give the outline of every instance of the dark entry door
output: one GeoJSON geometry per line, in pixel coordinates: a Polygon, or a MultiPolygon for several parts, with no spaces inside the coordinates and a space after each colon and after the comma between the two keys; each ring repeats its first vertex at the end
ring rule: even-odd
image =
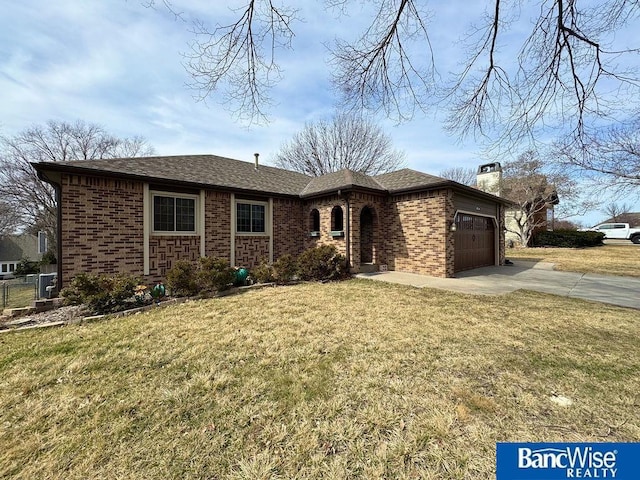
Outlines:
{"type": "Polygon", "coordinates": [[[456,221],[455,244],[455,258],[454,269],[456,272],[486,266],[491,266],[495,264],[495,232],[493,220],[489,218],[465,214],[458,214],[456,221]]]}
{"type": "Polygon", "coordinates": [[[364,207],[360,216],[360,249],[361,263],[373,263],[374,230],[374,218],[372,210],[368,207],[364,207]]]}

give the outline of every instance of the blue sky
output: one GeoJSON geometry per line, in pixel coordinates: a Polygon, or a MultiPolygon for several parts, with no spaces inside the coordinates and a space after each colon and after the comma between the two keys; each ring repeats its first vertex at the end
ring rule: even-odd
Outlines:
{"type": "MultiPolygon", "coordinates": [[[[161,155],[208,153],[251,161],[255,152],[261,153],[261,161],[268,164],[282,145],[307,122],[328,117],[334,110],[336,98],[331,88],[326,45],[338,37],[349,38],[367,24],[366,5],[356,1],[348,16],[325,10],[323,0],[290,1],[300,9],[302,20],[294,25],[293,50],[282,55],[283,80],[273,92],[274,106],[268,110],[269,124],[248,126],[239,122],[214,96],[205,103],[196,101],[194,91],[186,87],[190,80],[182,64],[191,40],[190,20],[198,18],[211,26],[232,17],[229,6],[244,5],[244,1],[176,0],[172,3],[186,21],[175,18],[162,7],[146,8],[140,0],[57,1],[23,0],[19,2],[5,1],[0,8],[0,135],[12,135],[34,124],[41,124],[50,119],[73,121],[79,119],[103,125],[106,130],[119,136],[142,135],[161,155]]],[[[380,123],[393,139],[395,147],[405,152],[407,167],[435,174],[448,167],[475,167],[485,161],[480,155],[480,146],[472,141],[461,142],[442,129],[443,112],[432,112],[400,125],[380,117],[380,123]]],[[[432,40],[439,45],[436,61],[443,76],[460,62],[458,40],[465,24],[482,14],[483,2],[468,2],[463,13],[451,3],[432,2],[434,18],[429,28],[432,40]]],[[[596,212],[582,219],[586,223],[595,223],[604,216],[596,212]]]]}

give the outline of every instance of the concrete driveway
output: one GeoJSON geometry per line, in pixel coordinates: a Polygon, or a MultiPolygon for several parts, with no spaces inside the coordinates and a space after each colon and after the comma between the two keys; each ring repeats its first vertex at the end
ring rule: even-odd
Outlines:
{"type": "Polygon", "coordinates": [[[640,309],[640,278],[588,274],[554,271],[552,263],[516,261],[513,265],[481,268],[459,273],[456,278],[439,278],[400,272],[382,272],[357,274],[356,277],[415,286],[441,289],[471,294],[494,295],[507,293],[520,289],[524,289],[601,302],[631,308],[640,309]]]}

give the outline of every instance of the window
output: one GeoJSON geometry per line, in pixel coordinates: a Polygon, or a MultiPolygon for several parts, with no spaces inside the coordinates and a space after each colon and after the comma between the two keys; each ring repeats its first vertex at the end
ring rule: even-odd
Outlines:
{"type": "Polygon", "coordinates": [[[343,220],[343,210],[341,206],[336,206],[332,209],[331,216],[331,231],[344,231],[343,220]]]}
{"type": "Polygon", "coordinates": [[[316,232],[320,231],[320,215],[318,210],[316,209],[312,209],[310,215],[310,226],[311,231],[316,232]]]}
{"type": "Polygon", "coordinates": [[[38,231],[38,252],[39,254],[43,254],[47,253],[48,247],[48,241],[46,232],[42,231],[38,231]]]}
{"type": "Polygon", "coordinates": [[[4,273],[8,272],[8,264],[2,264],[2,272],[4,273]]]}
{"type": "Polygon", "coordinates": [[[236,202],[236,229],[237,233],[266,233],[266,203],[236,202]]]}
{"type": "Polygon", "coordinates": [[[196,233],[195,221],[196,213],[196,197],[186,196],[174,196],[155,194],[153,196],[153,232],[175,232],[196,233]]]}

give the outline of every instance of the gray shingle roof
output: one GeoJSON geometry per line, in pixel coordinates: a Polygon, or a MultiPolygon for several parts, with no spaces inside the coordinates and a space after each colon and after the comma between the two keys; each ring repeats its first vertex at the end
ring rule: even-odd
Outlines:
{"type": "Polygon", "coordinates": [[[39,260],[37,238],[33,235],[24,234],[22,235],[12,235],[0,236],[0,261],[18,261],[24,258],[33,261],[39,260]]]}
{"type": "Polygon", "coordinates": [[[344,169],[337,172],[333,172],[322,176],[313,178],[299,195],[306,197],[326,192],[357,187],[373,190],[377,190],[386,194],[385,188],[381,185],[371,176],[358,172],[347,169],[344,169]]]}
{"type": "Polygon", "coordinates": [[[301,173],[264,165],[255,168],[255,163],[242,161],[213,155],[187,155],[183,156],[165,156],[58,162],[44,162],[33,165],[40,172],[54,171],[81,174],[106,175],[133,178],[150,182],[165,183],[187,186],[214,187],[239,191],[302,197],[306,197],[356,188],[378,191],[383,194],[447,186],[503,201],[493,196],[439,177],[409,169],[404,169],[388,173],[372,176],[346,169],[331,173],[316,178],[301,173]]]}
{"type": "Polygon", "coordinates": [[[406,168],[400,170],[378,175],[373,178],[387,190],[391,193],[398,191],[409,190],[424,187],[430,187],[438,184],[453,183],[443,178],[406,168]]]}
{"type": "Polygon", "coordinates": [[[64,162],[48,162],[35,165],[38,170],[73,171],[84,173],[106,174],[151,179],[196,185],[221,187],[231,189],[287,195],[299,195],[312,178],[300,173],[263,165],[255,169],[255,163],[242,161],[211,155],[186,155],[184,156],[173,156],[74,161],[64,162]]]}

